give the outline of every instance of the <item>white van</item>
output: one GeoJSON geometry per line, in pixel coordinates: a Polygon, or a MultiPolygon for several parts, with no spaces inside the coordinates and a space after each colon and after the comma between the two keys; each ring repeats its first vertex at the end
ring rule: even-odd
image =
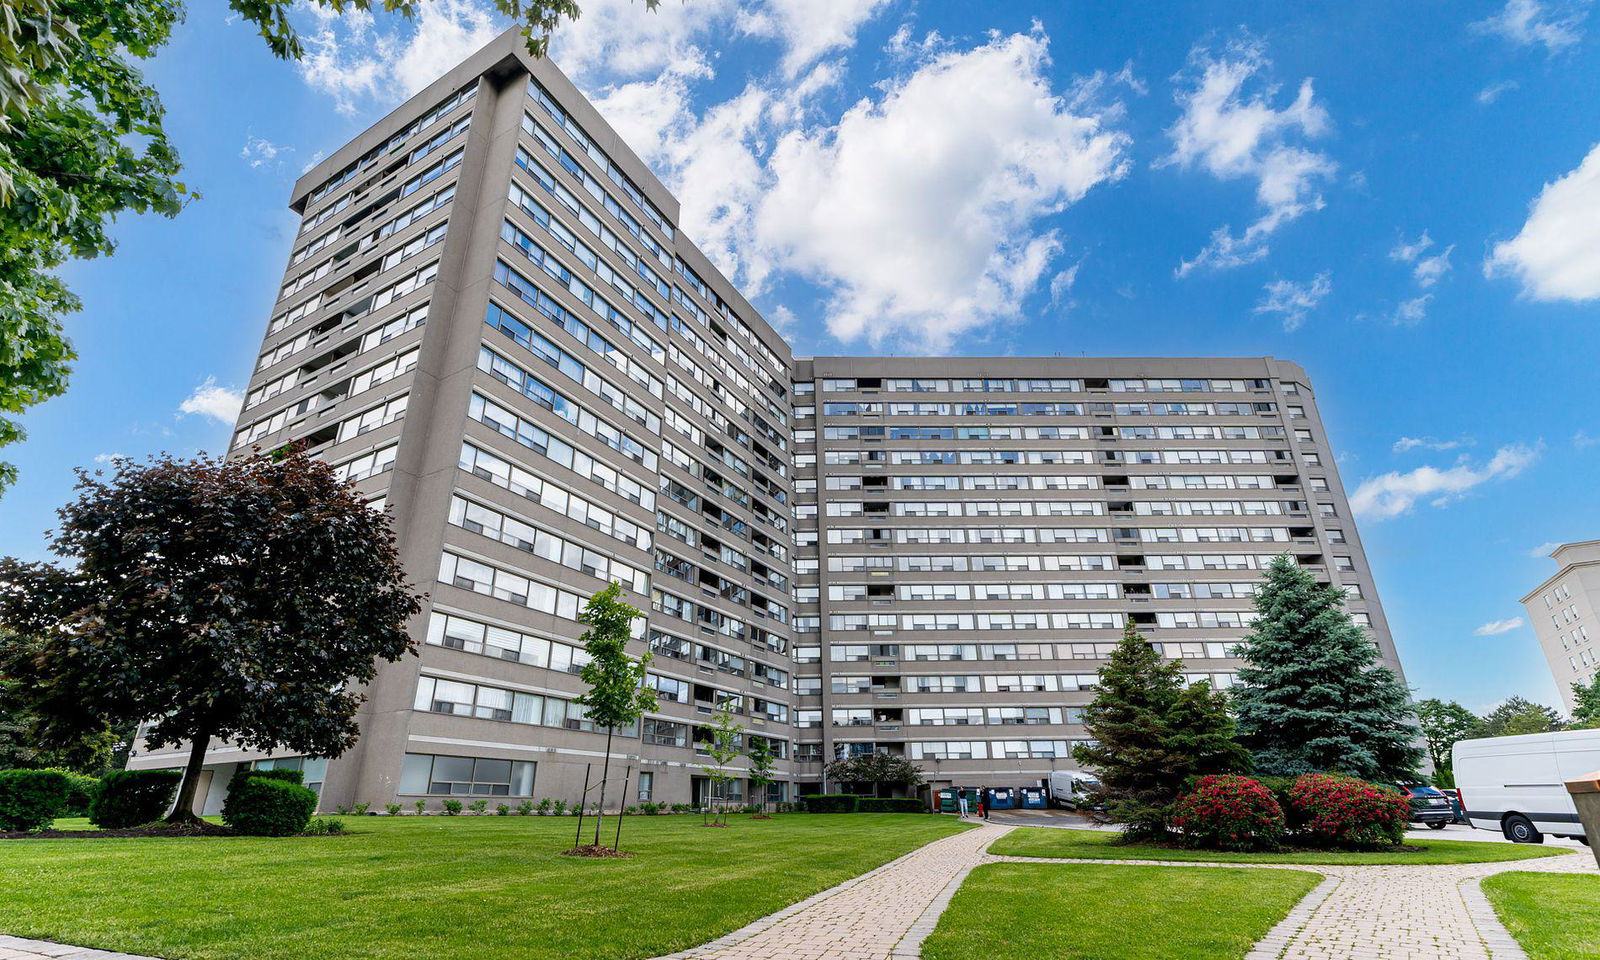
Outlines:
{"type": "Polygon", "coordinates": [[[1082,807],[1088,803],[1087,794],[1100,789],[1100,782],[1092,775],[1079,771],[1052,771],[1047,782],[1049,802],[1052,807],[1074,809],[1082,807]]]}
{"type": "Polygon", "coordinates": [[[1545,834],[1587,840],[1575,806],[1563,782],[1600,770],[1600,729],[1590,729],[1459,741],[1452,750],[1454,776],[1467,817],[1474,828],[1500,831],[1513,842],[1542,843],[1545,834]]]}

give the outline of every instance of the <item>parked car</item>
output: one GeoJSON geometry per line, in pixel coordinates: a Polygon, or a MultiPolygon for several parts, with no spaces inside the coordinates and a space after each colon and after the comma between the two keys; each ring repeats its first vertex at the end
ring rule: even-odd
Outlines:
{"type": "Polygon", "coordinates": [[[1438,830],[1442,829],[1454,820],[1454,810],[1450,801],[1444,794],[1435,788],[1425,785],[1390,785],[1410,801],[1410,822],[1424,824],[1431,829],[1438,830]]]}
{"type": "Polygon", "coordinates": [[[1451,802],[1454,815],[1452,823],[1465,824],[1469,823],[1459,796],[1459,791],[1453,788],[1440,788],[1440,792],[1444,794],[1451,802]]]}
{"type": "Polygon", "coordinates": [[[1524,843],[1542,843],[1546,834],[1589,842],[1572,799],[1565,789],[1565,782],[1600,770],[1600,729],[1587,729],[1548,733],[1465,740],[1454,744],[1452,769],[1467,818],[1474,828],[1500,831],[1510,841],[1524,843]]]}

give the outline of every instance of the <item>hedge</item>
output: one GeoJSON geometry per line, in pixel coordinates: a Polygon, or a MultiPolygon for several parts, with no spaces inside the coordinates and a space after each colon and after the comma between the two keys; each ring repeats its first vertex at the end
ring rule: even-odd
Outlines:
{"type": "Polygon", "coordinates": [[[230,777],[221,812],[224,823],[231,823],[233,800],[243,784],[249,779],[263,779],[286,782],[298,786],[303,786],[303,771],[290,769],[253,769],[246,765],[238,768],[230,777]]]}
{"type": "Polygon", "coordinates": [[[168,812],[183,776],[180,770],[126,770],[109,773],[102,779],[90,804],[89,817],[92,823],[104,829],[121,829],[139,826],[159,819],[168,812]]]}
{"type": "Polygon", "coordinates": [[[860,797],[857,804],[857,812],[870,813],[874,812],[897,813],[916,813],[927,812],[927,805],[917,798],[888,798],[860,797]]]}
{"type": "Polygon", "coordinates": [[[285,779],[247,776],[230,795],[228,808],[223,821],[240,834],[258,836],[290,836],[305,831],[318,802],[316,792],[285,779]]]}
{"type": "Polygon", "coordinates": [[[69,779],[63,772],[52,770],[0,770],[0,830],[13,831],[30,831],[48,829],[55,818],[64,812],[69,792],[69,779]]]}
{"type": "Polygon", "coordinates": [[[808,813],[852,813],[857,811],[860,798],[851,794],[817,794],[798,797],[808,813]]]}
{"type": "Polygon", "coordinates": [[[99,782],[97,778],[58,768],[51,768],[67,777],[67,795],[61,816],[78,817],[87,816],[90,805],[98,788],[99,782]]]}

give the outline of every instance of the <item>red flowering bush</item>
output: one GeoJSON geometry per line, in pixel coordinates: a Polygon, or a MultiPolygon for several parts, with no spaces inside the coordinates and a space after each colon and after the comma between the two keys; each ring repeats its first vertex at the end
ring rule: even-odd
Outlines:
{"type": "Polygon", "coordinates": [[[1239,851],[1267,850],[1276,847],[1285,832],[1285,816],[1272,791],[1256,780],[1244,776],[1220,775],[1205,777],[1198,781],[1193,792],[1181,798],[1173,807],[1171,825],[1182,833],[1184,841],[1195,847],[1239,851]]]}
{"type": "Polygon", "coordinates": [[[1300,836],[1310,844],[1365,849],[1395,846],[1402,843],[1410,811],[1409,801],[1393,790],[1338,774],[1306,774],[1297,778],[1288,790],[1291,817],[1300,836]]]}

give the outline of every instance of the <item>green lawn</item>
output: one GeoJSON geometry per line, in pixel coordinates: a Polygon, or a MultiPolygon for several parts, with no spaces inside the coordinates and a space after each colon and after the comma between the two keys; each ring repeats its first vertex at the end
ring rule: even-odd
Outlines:
{"type": "Polygon", "coordinates": [[[1002,863],[979,867],[971,873],[923,947],[923,955],[930,960],[1216,960],[1240,958],[1322,880],[1311,872],[1225,868],[1028,864],[1002,863]]]}
{"type": "Polygon", "coordinates": [[[990,853],[1013,856],[1076,859],[1118,859],[1326,865],[1355,864],[1438,864],[1510,861],[1568,854],[1564,849],[1506,843],[1436,840],[1406,844],[1410,852],[1294,852],[1255,854],[1176,849],[1164,847],[1114,844],[1117,834],[1101,831],[1022,827],[992,843],[990,853]]]}
{"type": "Polygon", "coordinates": [[[350,836],[308,838],[81,839],[0,841],[0,932],[170,958],[289,960],[470,956],[524,960],[648,958],[702,943],[964,827],[949,818],[910,814],[820,815],[787,814],[766,822],[734,817],[727,829],[703,828],[698,817],[630,817],[625,824],[622,847],[638,854],[628,860],[580,860],[557,855],[572,844],[575,819],[464,817],[345,818],[350,836]]]}
{"type": "Polygon", "coordinates": [[[1520,872],[1497,874],[1482,881],[1484,891],[1508,929],[1532,960],[1593,960],[1600,957],[1600,877],[1589,875],[1554,875],[1520,872]]]}

